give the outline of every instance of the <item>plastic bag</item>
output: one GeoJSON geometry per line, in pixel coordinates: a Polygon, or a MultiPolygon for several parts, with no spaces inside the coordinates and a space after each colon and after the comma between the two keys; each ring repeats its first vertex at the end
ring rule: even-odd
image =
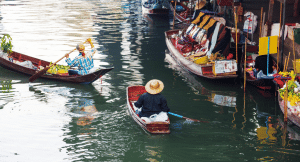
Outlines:
{"type": "Polygon", "coordinates": [[[244,16],[246,17],[246,19],[244,23],[243,31],[252,34],[254,33],[257,26],[257,16],[255,15],[251,12],[247,12],[244,16]]]}
{"type": "MultiPolygon", "coordinates": [[[[168,120],[168,117],[167,112],[160,112],[160,113],[156,115],[155,120],[156,121],[164,121],[168,120]]],[[[151,116],[150,115],[150,117],[151,117],[151,116]]]]}

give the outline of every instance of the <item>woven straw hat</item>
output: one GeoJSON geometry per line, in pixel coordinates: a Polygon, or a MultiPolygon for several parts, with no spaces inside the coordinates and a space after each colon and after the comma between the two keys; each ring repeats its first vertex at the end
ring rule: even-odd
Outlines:
{"type": "Polygon", "coordinates": [[[145,88],[148,93],[153,94],[157,94],[161,92],[163,90],[164,86],[163,82],[159,80],[155,79],[152,79],[154,80],[150,80],[146,85],[145,88]]]}
{"type": "Polygon", "coordinates": [[[78,44],[76,47],[77,50],[80,51],[84,51],[85,50],[85,46],[82,44],[78,44]]]}
{"type": "Polygon", "coordinates": [[[202,8],[206,5],[206,0],[198,0],[197,4],[196,2],[195,10],[198,10],[202,8]]]}

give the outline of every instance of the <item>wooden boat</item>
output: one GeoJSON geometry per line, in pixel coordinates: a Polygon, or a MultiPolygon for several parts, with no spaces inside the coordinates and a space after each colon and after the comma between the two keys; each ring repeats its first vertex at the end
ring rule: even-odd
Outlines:
{"type": "MultiPolygon", "coordinates": [[[[257,79],[254,75],[253,71],[250,69],[254,68],[255,62],[255,57],[258,56],[258,46],[247,46],[247,53],[254,53],[251,55],[247,56],[246,61],[246,82],[260,89],[265,90],[275,89],[275,84],[273,80],[273,78],[265,79],[257,79]]],[[[240,67],[241,71],[241,76],[243,79],[244,75],[244,67],[245,57],[244,52],[245,48],[243,48],[243,54],[241,60],[240,67]]],[[[276,66],[276,62],[274,61],[273,60],[273,65],[276,66]]]]}
{"type": "MultiPolygon", "coordinates": [[[[0,66],[1,66],[7,69],[32,76],[32,75],[36,74],[37,70],[35,69],[22,66],[16,63],[13,62],[17,61],[20,62],[29,61],[33,64],[32,65],[36,67],[41,66],[45,67],[49,65],[51,63],[46,61],[45,61],[32,57],[16,52],[13,51],[10,56],[13,61],[0,57],[0,66]]],[[[52,74],[46,73],[40,77],[42,78],[60,81],[67,82],[85,84],[89,84],[93,82],[101,77],[108,72],[114,68],[109,68],[107,69],[102,69],[86,75],[70,75],[66,74],[62,75],[58,74],[52,74]]]]}
{"type": "Polygon", "coordinates": [[[142,3],[142,12],[143,14],[156,15],[168,15],[169,13],[169,9],[165,7],[164,7],[162,3],[163,3],[162,0],[155,0],[155,2],[150,0],[143,0],[142,3]],[[160,6],[158,7],[155,6],[160,6]]]}
{"type": "Polygon", "coordinates": [[[169,134],[170,132],[169,126],[170,124],[170,120],[168,119],[167,121],[163,122],[164,121],[147,122],[139,117],[136,113],[135,114],[136,109],[133,104],[135,102],[138,100],[139,96],[146,92],[145,87],[143,86],[129,86],[131,87],[127,87],[127,104],[130,116],[133,118],[136,123],[142,127],[145,131],[150,133],[153,134],[169,134]]]}
{"type": "MultiPolygon", "coordinates": [[[[176,6],[181,6],[182,8],[181,10],[177,10],[175,11],[175,6],[175,1],[171,1],[169,6],[172,13],[173,16],[174,14],[174,10],[175,12],[175,18],[176,20],[182,23],[186,24],[190,24],[193,20],[192,20],[194,12],[195,11],[193,7],[189,7],[192,6],[189,1],[181,0],[176,2],[176,6]],[[185,3],[188,3],[188,5],[185,5],[185,3]]],[[[221,14],[212,12],[212,11],[205,10],[201,10],[201,12],[207,12],[205,13],[211,15],[215,15],[213,17],[225,25],[226,24],[226,20],[223,18],[221,14]]]]}
{"type": "MultiPolygon", "coordinates": [[[[292,106],[288,105],[287,108],[287,116],[288,120],[289,120],[298,127],[300,128],[300,118],[299,114],[294,113],[293,114],[292,109],[296,109],[297,106],[292,106]]],[[[278,92],[278,100],[280,108],[283,114],[284,114],[284,99],[279,95],[280,93],[278,92]]]]}
{"type": "Polygon", "coordinates": [[[175,1],[171,1],[170,4],[170,9],[172,13],[173,14],[174,14],[174,10],[175,12],[175,17],[177,21],[182,22],[188,24],[192,23],[191,22],[191,18],[193,14],[194,11],[193,8],[190,8],[185,5],[181,2],[176,2],[177,3],[176,6],[179,5],[183,7],[184,9],[183,11],[175,11],[175,5],[175,1]]]}
{"type": "MultiPolygon", "coordinates": [[[[210,62],[206,64],[198,64],[193,61],[189,60],[184,50],[184,48],[189,47],[187,46],[191,47],[192,51],[188,51],[191,52],[195,49],[192,48],[194,48],[192,43],[188,43],[182,47],[181,45],[181,47],[176,43],[178,36],[181,31],[182,30],[178,29],[176,30],[170,30],[165,32],[165,34],[166,44],[170,52],[170,54],[175,61],[181,66],[185,69],[198,76],[210,79],[222,79],[237,78],[238,75],[236,73],[237,69],[237,65],[236,60],[232,59],[233,60],[223,60],[223,62],[227,62],[228,66],[228,67],[232,67],[232,69],[236,69],[234,71],[222,73],[218,73],[215,67],[220,61],[210,62]]],[[[217,44],[216,47],[218,46],[217,44]]]]}

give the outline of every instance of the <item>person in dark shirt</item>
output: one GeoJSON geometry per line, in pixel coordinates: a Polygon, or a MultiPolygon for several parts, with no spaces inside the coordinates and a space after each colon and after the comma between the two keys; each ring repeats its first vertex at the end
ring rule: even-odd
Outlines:
{"type": "Polygon", "coordinates": [[[170,109],[168,108],[167,103],[167,102],[164,96],[159,93],[164,89],[164,85],[160,80],[155,79],[151,80],[145,85],[145,88],[147,92],[143,94],[139,97],[138,101],[133,104],[138,108],[142,108],[141,112],[138,114],[140,118],[141,117],[149,117],[153,114],[158,114],[163,111],[164,112],[169,112],[170,109]]]}
{"type": "MultiPolygon", "coordinates": [[[[268,63],[267,59],[268,55],[260,55],[256,57],[255,62],[255,66],[254,66],[257,74],[261,69],[263,73],[263,74],[267,75],[267,61],[268,63]]],[[[269,56],[269,61],[268,74],[271,74],[273,71],[273,60],[271,56],[269,56]]]]}

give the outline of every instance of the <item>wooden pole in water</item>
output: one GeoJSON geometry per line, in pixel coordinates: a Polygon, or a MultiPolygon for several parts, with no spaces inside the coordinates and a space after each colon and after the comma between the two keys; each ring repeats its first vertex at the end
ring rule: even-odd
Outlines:
{"type": "Polygon", "coordinates": [[[279,65],[278,67],[279,61],[279,49],[280,35],[281,31],[280,33],[281,29],[281,22],[282,8],[282,3],[280,3],[280,15],[279,30],[278,41],[278,45],[277,60],[277,72],[279,72],[279,65]]]}
{"type": "MultiPolygon", "coordinates": [[[[247,54],[246,56],[247,50],[247,40],[245,40],[245,53],[244,66],[244,92],[245,94],[246,86],[246,62],[247,54]]],[[[248,32],[247,35],[248,37],[248,32]]]]}
{"type": "Polygon", "coordinates": [[[286,90],[284,96],[284,122],[287,122],[287,105],[288,91],[288,83],[289,81],[286,82],[286,88],[285,86],[286,90]]]}
{"type": "Polygon", "coordinates": [[[236,7],[234,7],[234,11],[235,21],[235,32],[236,30],[235,34],[236,33],[235,35],[236,39],[235,37],[236,47],[236,61],[238,64],[238,48],[237,35],[237,18],[236,7]]]}
{"type": "Polygon", "coordinates": [[[175,21],[176,17],[175,19],[176,10],[177,0],[175,0],[174,14],[173,17],[173,30],[174,28],[175,21]]]}

